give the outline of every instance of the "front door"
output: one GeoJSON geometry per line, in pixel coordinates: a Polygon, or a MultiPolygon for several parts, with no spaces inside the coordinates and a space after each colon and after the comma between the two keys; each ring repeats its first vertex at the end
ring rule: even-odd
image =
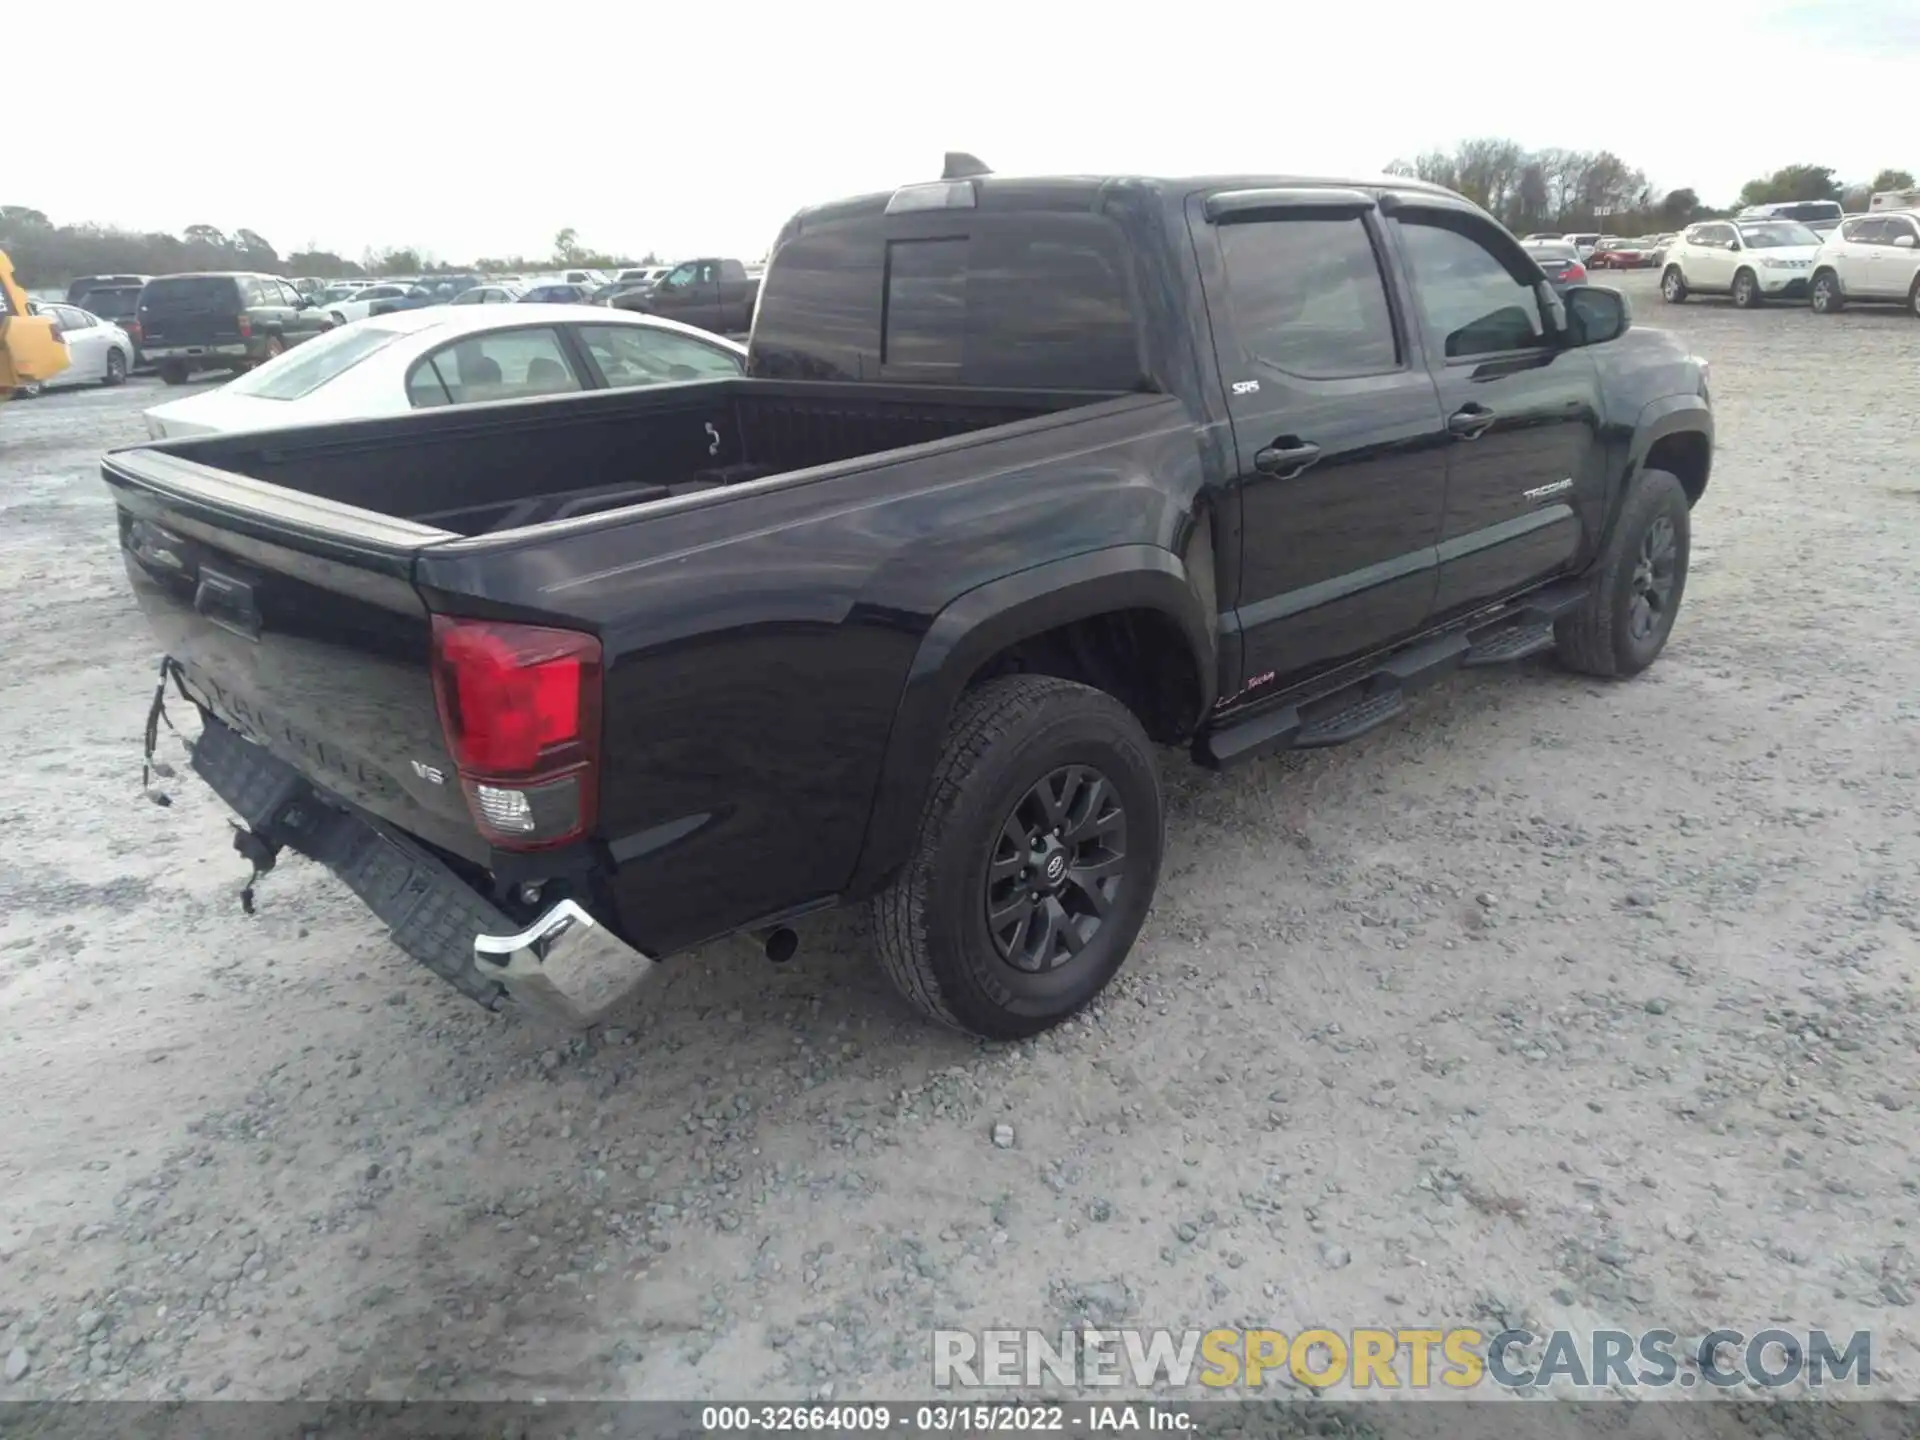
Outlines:
{"type": "Polygon", "coordinates": [[[1432,378],[1418,363],[1383,276],[1384,239],[1373,203],[1349,191],[1242,192],[1195,205],[1195,238],[1203,247],[1214,339],[1234,436],[1241,528],[1236,614],[1243,636],[1242,689],[1257,688],[1385,644],[1420,627],[1431,609],[1449,444],[1432,378]]]}
{"type": "Polygon", "coordinates": [[[1434,615],[1442,617],[1486,604],[1570,565],[1582,552],[1585,526],[1599,519],[1580,510],[1603,495],[1602,409],[1598,373],[1590,352],[1569,346],[1547,320],[1533,266],[1510,236],[1482,217],[1458,211],[1407,207],[1395,211],[1394,235],[1411,286],[1425,351],[1451,438],[1434,615]]]}
{"type": "Polygon", "coordinates": [[[1920,276],[1920,222],[1910,215],[1885,216],[1883,237],[1874,248],[1873,274],[1876,291],[1887,298],[1906,298],[1912,293],[1916,278],[1920,276]]]}
{"type": "Polygon", "coordinates": [[[1700,271],[1702,276],[1699,287],[1716,292],[1730,292],[1741,257],[1737,231],[1732,224],[1714,223],[1703,227],[1700,271]]]}

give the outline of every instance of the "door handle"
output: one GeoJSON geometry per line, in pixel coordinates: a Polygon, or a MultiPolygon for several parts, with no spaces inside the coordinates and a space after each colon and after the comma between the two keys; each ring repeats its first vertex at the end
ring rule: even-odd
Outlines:
{"type": "Polygon", "coordinates": [[[1254,457],[1254,468],[1262,473],[1282,478],[1291,478],[1313,465],[1321,457],[1322,451],[1320,446],[1289,436],[1282,436],[1273,444],[1258,451],[1254,457]]]}
{"type": "Polygon", "coordinates": [[[1475,440],[1494,423],[1496,417],[1490,409],[1476,403],[1470,403],[1448,417],[1448,429],[1455,437],[1464,440],[1475,440]]]}

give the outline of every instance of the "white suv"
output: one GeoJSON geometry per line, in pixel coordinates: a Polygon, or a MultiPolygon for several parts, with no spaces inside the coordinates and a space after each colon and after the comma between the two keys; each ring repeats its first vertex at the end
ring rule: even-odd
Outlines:
{"type": "Polygon", "coordinates": [[[1807,226],[1791,221],[1738,219],[1706,222],[1689,227],[1666,251],[1662,269],[1662,294],[1669,303],[1680,303],[1693,293],[1730,295],[1737,308],[1753,308],[1767,299],[1807,297],[1813,261],[1822,240],[1807,226]]]}
{"type": "Polygon", "coordinates": [[[1848,303],[1899,303],[1920,317],[1920,211],[1887,211],[1848,218],[1826,239],[1814,262],[1810,305],[1819,314],[1835,313],[1848,303]]]}

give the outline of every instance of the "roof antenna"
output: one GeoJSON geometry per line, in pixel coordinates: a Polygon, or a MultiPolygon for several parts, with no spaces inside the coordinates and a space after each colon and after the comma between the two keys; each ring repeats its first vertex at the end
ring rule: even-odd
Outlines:
{"type": "Polygon", "coordinates": [[[957,180],[992,174],[989,167],[976,157],[966,152],[947,151],[941,180],[957,180]]]}

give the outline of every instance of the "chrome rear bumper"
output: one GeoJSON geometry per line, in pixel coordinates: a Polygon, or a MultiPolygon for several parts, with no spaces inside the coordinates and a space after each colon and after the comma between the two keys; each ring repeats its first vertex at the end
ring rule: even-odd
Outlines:
{"type": "Polygon", "coordinates": [[[526,929],[510,935],[478,934],[473,939],[473,967],[506,988],[517,1002],[568,1029],[584,1030],[600,1023],[642,983],[655,962],[618,939],[573,900],[561,900],[526,929]]]}

